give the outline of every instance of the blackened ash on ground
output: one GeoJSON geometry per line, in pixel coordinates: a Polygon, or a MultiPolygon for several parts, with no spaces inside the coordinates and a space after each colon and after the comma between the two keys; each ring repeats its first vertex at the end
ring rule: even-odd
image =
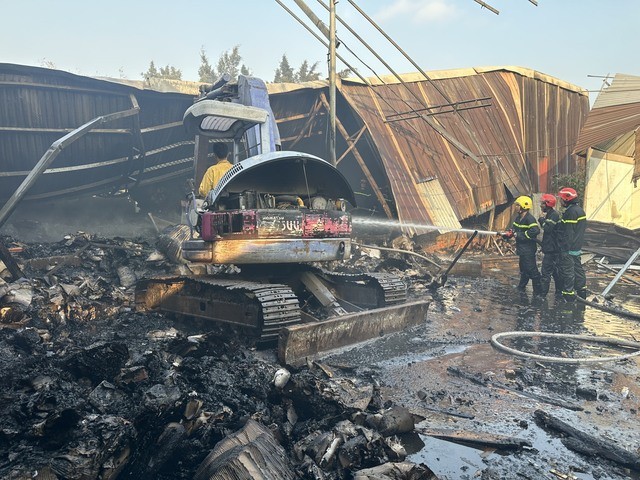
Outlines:
{"type": "MultiPolygon", "coordinates": [[[[406,455],[391,438],[399,431],[388,417],[382,429],[382,404],[366,380],[348,379],[313,365],[291,372],[291,378],[283,387],[273,384],[279,365],[257,354],[250,340],[211,325],[170,319],[161,314],[136,312],[133,302],[133,285],[142,277],[174,273],[183,266],[172,265],[146,240],[107,239],[79,233],[54,243],[26,244],[7,238],[29,279],[0,283],[0,385],[0,477],[9,479],[36,478],[103,479],[112,478],[152,478],[167,479],[194,478],[195,472],[214,446],[252,419],[265,426],[288,453],[292,474],[299,478],[351,479],[354,471],[404,459],[406,455]]],[[[428,468],[416,466],[411,469],[415,478],[429,478],[428,468]]]]}

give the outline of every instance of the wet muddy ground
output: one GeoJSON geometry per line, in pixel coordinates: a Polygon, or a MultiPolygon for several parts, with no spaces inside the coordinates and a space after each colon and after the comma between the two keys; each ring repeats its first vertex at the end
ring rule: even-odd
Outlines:
{"type": "MultiPolygon", "coordinates": [[[[572,479],[639,478],[637,470],[594,453],[576,453],[558,433],[536,421],[536,411],[547,413],[584,432],[636,455],[640,444],[640,365],[638,357],[618,362],[577,365],[557,364],[521,358],[497,350],[488,342],[495,333],[516,330],[534,330],[640,339],[640,323],[584,306],[556,302],[552,294],[543,302],[516,293],[510,284],[512,273],[496,272],[493,277],[479,278],[450,275],[447,285],[431,293],[417,274],[413,258],[404,270],[413,297],[434,296],[425,325],[333,353],[306,367],[292,370],[286,389],[273,382],[279,368],[273,351],[256,351],[247,339],[208,325],[134,311],[132,285],[141,277],[169,273],[176,269],[157,254],[146,217],[140,219],[148,237],[133,240],[131,224],[116,232],[128,238],[106,238],[90,234],[75,234],[50,242],[16,241],[15,234],[30,230],[31,220],[13,223],[5,231],[7,245],[17,247],[21,264],[37,257],[79,256],[80,261],[60,266],[33,263],[25,269],[29,280],[3,284],[0,338],[0,368],[3,391],[0,397],[0,478],[162,478],[193,478],[209,451],[252,419],[265,426],[284,448],[287,470],[296,478],[352,479],[358,470],[404,459],[424,468],[408,474],[374,478],[434,478],[429,469],[440,479],[572,479]],[[520,440],[519,447],[500,447],[440,439],[442,432],[489,434],[520,440]],[[389,407],[404,407],[415,416],[416,426],[390,432],[371,419],[389,411],[389,407]],[[333,456],[329,455],[332,445],[339,445],[333,456]]],[[[508,341],[509,345],[534,353],[566,357],[617,354],[621,350],[555,339],[544,342],[530,339],[508,341]]],[[[637,288],[620,284],[612,291],[630,311],[640,312],[637,288]]],[[[591,272],[589,288],[600,292],[610,279],[591,272]]],[[[386,262],[384,252],[381,259],[369,259],[369,266],[386,262]]]]}
{"type": "MultiPolygon", "coordinates": [[[[531,292],[519,295],[508,282],[490,278],[453,278],[435,293],[426,324],[413,330],[379,339],[323,359],[330,365],[366,365],[366,373],[380,382],[384,399],[409,409],[424,418],[415,430],[458,430],[501,435],[527,440],[531,445],[511,452],[453,443],[422,434],[407,439],[410,460],[427,464],[440,479],[503,478],[574,478],[587,479],[610,478],[640,478],[639,474],[596,455],[578,454],[564,446],[558,434],[538,426],[534,419],[534,411],[541,409],[594,436],[605,439],[637,455],[640,443],[639,399],[640,361],[638,357],[617,362],[576,365],[542,362],[515,356],[497,350],[489,344],[491,336],[500,332],[517,330],[614,336],[630,340],[640,339],[640,323],[582,305],[570,305],[553,297],[553,290],[546,301],[532,299],[531,292]],[[553,404],[552,400],[564,400],[571,407],[581,407],[579,411],[553,404]]],[[[576,357],[614,355],[630,351],[561,339],[515,339],[504,343],[521,350],[549,356],[576,357]]],[[[640,304],[635,289],[619,285],[614,290],[628,310],[640,313],[640,304]]],[[[606,284],[592,281],[589,287],[600,292],[606,284]]]]}

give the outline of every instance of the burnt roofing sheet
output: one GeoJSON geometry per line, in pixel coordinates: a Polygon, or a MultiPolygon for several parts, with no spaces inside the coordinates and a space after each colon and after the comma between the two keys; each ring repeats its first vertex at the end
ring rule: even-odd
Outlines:
{"type": "MultiPolygon", "coordinates": [[[[436,224],[434,208],[448,202],[458,221],[476,215],[508,201],[508,192],[512,196],[550,189],[551,174],[568,173],[574,169],[575,160],[571,153],[588,109],[588,97],[584,90],[530,70],[496,67],[485,69],[468,69],[460,73],[428,75],[438,80],[428,81],[414,74],[402,76],[403,82],[369,85],[359,82],[343,81],[339,87],[338,120],[346,115],[356,117],[359,125],[365,125],[368,135],[363,136],[374,147],[366,158],[367,164],[382,166],[396,206],[398,217],[407,222],[436,224]],[[488,106],[430,116],[430,123],[421,116],[433,111],[424,108],[483,98],[488,98],[488,106]],[[418,185],[430,179],[438,179],[443,199],[425,201],[423,188],[418,185]],[[437,127],[444,129],[476,157],[471,158],[436,131],[437,127]]],[[[326,131],[321,128],[314,129],[309,119],[322,113],[314,110],[313,96],[323,95],[327,85],[315,82],[305,88],[296,87],[298,97],[305,96],[308,108],[303,112],[295,112],[296,106],[270,91],[277,119],[285,119],[307,114],[306,146],[315,135],[318,141],[326,142],[326,131]]],[[[286,92],[286,87],[275,86],[274,91],[286,92]]]]}

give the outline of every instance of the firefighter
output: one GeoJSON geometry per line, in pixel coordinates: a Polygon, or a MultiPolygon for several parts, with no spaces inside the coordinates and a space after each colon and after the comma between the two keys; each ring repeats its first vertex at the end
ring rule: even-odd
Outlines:
{"type": "Polygon", "coordinates": [[[520,291],[524,291],[530,279],[532,282],[534,295],[539,295],[541,286],[540,283],[540,273],[536,264],[537,236],[540,232],[538,224],[530,211],[532,207],[532,201],[530,197],[524,196],[519,196],[515,201],[519,208],[518,212],[510,230],[500,233],[501,237],[506,240],[515,237],[516,243],[516,253],[519,257],[520,280],[516,288],[520,291]]]}
{"type": "Polygon", "coordinates": [[[553,277],[556,292],[556,296],[561,296],[562,292],[561,281],[559,275],[559,255],[558,236],[560,217],[559,213],[555,208],[557,202],[555,196],[550,194],[543,194],[541,197],[541,209],[543,213],[538,220],[543,232],[541,244],[541,249],[544,254],[541,267],[540,296],[546,296],[549,291],[551,279],[553,277]]]}
{"type": "Polygon", "coordinates": [[[560,256],[559,263],[559,271],[561,279],[563,299],[574,302],[576,294],[582,298],[586,298],[587,294],[586,283],[586,276],[581,261],[581,249],[583,244],[586,227],[586,214],[578,202],[578,195],[575,189],[568,187],[563,187],[558,194],[565,209],[560,220],[558,236],[560,256]]]}

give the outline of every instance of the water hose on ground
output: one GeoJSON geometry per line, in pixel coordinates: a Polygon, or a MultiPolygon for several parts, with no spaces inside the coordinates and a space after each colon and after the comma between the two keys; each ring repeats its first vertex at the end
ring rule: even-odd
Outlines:
{"type": "Polygon", "coordinates": [[[498,349],[512,354],[518,356],[548,362],[570,364],[579,364],[598,363],[623,360],[640,355],[640,342],[631,341],[613,337],[609,337],[585,335],[543,332],[527,331],[511,331],[496,334],[491,337],[491,344],[498,349]],[[637,348],[636,352],[616,356],[602,357],[571,358],[547,356],[525,352],[503,345],[499,340],[506,337],[541,337],[566,338],[595,343],[601,343],[621,347],[626,347],[637,348]]]}
{"type": "Polygon", "coordinates": [[[604,303],[600,303],[589,300],[584,299],[576,295],[576,300],[581,303],[585,304],[594,308],[596,308],[609,313],[634,319],[640,321],[640,314],[638,314],[617,308],[608,305],[604,303]]]}

